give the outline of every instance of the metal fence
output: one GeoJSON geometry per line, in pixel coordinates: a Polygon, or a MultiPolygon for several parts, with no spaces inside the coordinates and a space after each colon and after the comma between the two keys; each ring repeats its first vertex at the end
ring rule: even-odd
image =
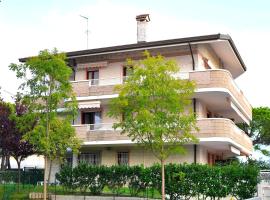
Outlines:
{"type": "MultiPolygon", "coordinates": [[[[20,185],[19,182],[19,175],[18,170],[10,170],[0,171],[0,199],[2,200],[6,200],[17,199],[15,198],[11,198],[12,195],[18,193],[19,191],[23,191],[26,193],[28,193],[34,190],[43,179],[43,173],[44,175],[43,169],[39,169],[33,168],[29,169],[25,168],[26,169],[21,169],[20,174],[20,185]]],[[[29,199],[26,196],[25,199],[29,199]]]]}

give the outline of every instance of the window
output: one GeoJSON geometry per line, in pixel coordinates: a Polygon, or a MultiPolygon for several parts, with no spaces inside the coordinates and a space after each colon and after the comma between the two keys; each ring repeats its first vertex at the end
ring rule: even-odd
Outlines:
{"type": "Polygon", "coordinates": [[[99,83],[99,70],[89,70],[91,71],[87,71],[87,79],[90,80],[90,84],[93,85],[98,85],[99,83]]]}
{"type": "Polygon", "coordinates": [[[207,152],[209,153],[207,153],[208,165],[213,165],[217,162],[215,161],[222,160],[222,156],[221,156],[207,152]]]}
{"type": "Polygon", "coordinates": [[[92,153],[81,153],[79,157],[79,162],[84,162],[88,163],[92,165],[100,165],[101,161],[101,159],[100,152],[94,152],[92,153]]]}
{"type": "Polygon", "coordinates": [[[90,124],[90,129],[93,130],[97,128],[96,126],[98,126],[101,122],[101,112],[82,112],[81,120],[81,124],[90,124]]]}
{"type": "Polygon", "coordinates": [[[124,66],[123,69],[123,80],[124,82],[126,78],[133,73],[133,67],[131,66],[124,66]]]}
{"type": "Polygon", "coordinates": [[[118,152],[117,155],[117,159],[118,165],[129,165],[129,153],[127,152],[118,152]]]}

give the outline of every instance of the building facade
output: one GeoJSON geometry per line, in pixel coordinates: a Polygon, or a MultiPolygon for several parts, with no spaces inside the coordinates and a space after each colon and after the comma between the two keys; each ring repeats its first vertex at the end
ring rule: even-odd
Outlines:
{"type": "MultiPolygon", "coordinates": [[[[236,85],[234,80],[246,71],[245,65],[230,36],[219,34],[211,35],[150,42],[140,42],[133,44],[103,48],[86,50],[67,53],[69,64],[73,71],[71,82],[78,101],[79,109],[79,115],[73,122],[77,135],[83,142],[80,155],[68,155],[68,161],[75,167],[79,161],[85,161],[95,165],[140,165],[149,166],[158,161],[151,152],[138,146],[125,135],[121,135],[119,130],[115,130],[111,127],[117,120],[107,116],[109,100],[118,96],[113,87],[118,84],[124,84],[124,80],[128,75],[126,68],[126,58],[138,60],[143,58],[142,52],[147,50],[153,55],[161,54],[168,59],[175,59],[182,71],[176,75],[180,78],[195,81],[197,86],[191,105],[197,117],[197,125],[200,131],[193,134],[199,139],[199,143],[186,145],[187,153],[183,155],[171,155],[166,163],[194,163],[213,164],[217,160],[222,160],[241,155],[249,156],[253,150],[252,140],[244,132],[237,127],[236,123],[249,123],[252,117],[252,108],[240,89],[236,85]]],[[[58,171],[60,166],[56,161],[53,166],[52,181],[54,180],[54,173],[58,171]]]]}
{"type": "Polygon", "coordinates": [[[197,86],[192,106],[197,116],[197,125],[201,131],[193,133],[201,140],[197,145],[191,144],[186,146],[187,150],[187,155],[173,155],[166,162],[208,163],[212,164],[216,161],[239,155],[250,155],[252,151],[252,140],[234,124],[239,123],[249,123],[252,116],[252,108],[240,89],[233,81],[247,70],[231,38],[227,35],[212,35],[152,42],[144,42],[135,44],[67,53],[74,73],[71,80],[74,92],[76,93],[79,106],[79,117],[73,122],[77,135],[83,142],[79,158],[73,154],[72,161],[74,167],[80,159],[90,163],[106,165],[123,164],[135,165],[140,164],[147,166],[151,165],[157,161],[151,153],[136,145],[126,135],[121,135],[119,130],[113,130],[112,125],[117,120],[107,116],[109,99],[118,97],[114,90],[115,84],[122,84],[128,75],[125,65],[127,57],[136,60],[142,59],[142,52],[147,50],[153,55],[161,54],[166,58],[176,60],[182,71],[177,75],[181,78],[195,81],[197,86]]]}

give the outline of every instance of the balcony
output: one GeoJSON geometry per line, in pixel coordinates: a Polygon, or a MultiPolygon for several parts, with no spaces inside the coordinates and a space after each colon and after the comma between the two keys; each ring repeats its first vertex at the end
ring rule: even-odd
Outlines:
{"type": "Polygon", "coordinates": [[[85,142],[91,142],[110,141],[129,140],[129,137],[128,137],[124,135],[120,134],[120,130],[114,130],[113,127],[113,123],[103,123],[99,124],[89,124],[77,125],[73,125],[74,129],[75,127],[76,133],[78,138],[85,142]]]}
{"type": "Polygon", "coordinates": [[[73,88],[73,90],[78,97],[92,96],[107,95],[114,94],[114,86],[118,84],[122,84],[125,80],[128,77],[111,77],[113,78],[99,79],[84,80],[78,81],[71,81],[73,88]]]}
{"type": "MultiPolygon", "coordinates": [[[[251,140],[246,134],[246,133],[239,128],[234,124],[234,122],[229,119],[223,118],[203,118],[197,120],[197,125],[200,129],[199,132],[193,134],[197,137],[200,138],[201,142],[203,141],[206,143],[211,143],[216,149],[218,144],[223,142],[223,146],[226,143],[229,145],[233,146],[237,146],[237,147],[241,152],[245,154],[249,154],[253,149],[253,145],[251,140]]],[[[219,146],[219,148],[222,148],[222,146],[219,146]]]]}
{"type": "MultiPolygon", "coordinates": [[[[240,129],[235,125],[233,121],[223,118],[203,118],[197,120],[197,125],[200,130],[193,133],[196,137],[200,139],[201,143],[207,144],[207,146],[211,146],[214,148],[218,148],[223,151],[228,150],[229,146],[236,146],[242,153],[247,154],[251,152],[253,148],[251,139],[240,129]]],[[[120,134],[120,130],[114,130],[111,123],[101,123],[103,124],[83,125],[74,125],[78,137],[87,144],[124,144],[128,144],[132,143],[128,136],[120,134]]]]}
{"type": "MultiPolygon", "coordinates": [[[[204,97],[205,93],[210,93],[211,91],[215,95],[220,94],[220,98],[224,100],[228,97],[232,101],[234,106],[236,110],[239,110],[240,115],[244,114],[245,121],[247,122],[251,120],[252,114],[252,108],[240,89],[236,85],[229,71],[223,70],[217,69],[219,70],[211,70],[199,71],[185,72],[181,73],[178,77],[183,79],[187,79],[195,81],[197,85],[197,89],[196,91],[195,98],[199,98],[204,97]]],[[[78,97],[98,96],[103,95],[111,95],[116,93],[114,90],[114,85],[123,83],[126,77],[117,77],[113,78],[101,79],[88,80],[76,81],[72,81],[73,89],[77,96],[78,97]]]]}
{"type": "Polygon", "coordinates": [[[204,71],[198,71],[190,72],[189,75],[189,79],[195,81],[197,85],[197,92],[205,90],[204,92],[217,91],[215,92],[225,93],[229,92],[228,96],[230,97],[234,104],[236,104],[239,110],[241,110],[249,120],[252,118],[252,108],[241,90],[239,89],[234,81],[230,72],[226,70],[208,70],[204,71]]]}

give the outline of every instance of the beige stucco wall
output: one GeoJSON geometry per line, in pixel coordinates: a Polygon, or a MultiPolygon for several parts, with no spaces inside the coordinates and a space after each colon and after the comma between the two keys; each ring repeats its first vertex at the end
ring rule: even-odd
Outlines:
{"type": "Polygon", "coordinates": [[[202,45],[198,45],[198,50],[199,54],[198,56],[199,68],[200,70],[204,69],[204,65],[203,58],[204,58],[208,59],[208,63],[211,68],[214,69],[218,69],[222,68],[222,64],[221,61],[212,48],[208,45],[204,45],[206,44],[202,45]]]}
{"type": "MultiPolygon", "coordinates": [[[[107,147],[87,147],[83,146],[82,152],[97,152],[97,151],[101,152],[101,164],[106,166],[117,165],[117,152],[122,151],[129,151],[129,166],[138,165],[143,165],[147,167],[159,162],[149,150],[145,150],[144,148],[135,146],[129,146],[107,147]]],[[[171,156],[167,159],[166,163],[194,163],[194,152],[193,145],[187,145],[185,147],[187,151],[184,155],[176,154],[171,156]]],[[[207,164],[207,149],[197,144],[197,163],[207,164]]],[[[53,161],[52,166],[51,178],[50,182],[54,183],[55,179],[55,175],[60,169],[60,163],[57,161],[53,161]]],[[[74,154],[73,159],[73,167],[77,166],[78,161],[77,160],[78,156],[74,154]]]]}
{"type": "MultiPolygon", "coordinates": [[[[128,146],[124,147],[122,146],[118,146],[120,147],[116,147],[102,148],[100,149],[102,157],[101,160],[101,164],[110,166],[111,165],[117,164],[117,152],[122,151],[128,151],[129,153],[129,163],[131,166],[134,165],[139,165],[143,164],[145,166],[150,166],[154,164],[159,162],[152,153],[148,150],[146,150],[141,147],[134,147],[128,146]]],[[[184,162],[191,163],[194,161],[193,146],[189,145],[185,147],[187,150],[185,154],[183,155],[176,154],[171,156],[168,158],[166,163],[182,163],[184,162]]],[[[90,147],[88,150],[84,150],[85,152],[90,151],[91,151],[90,147]]],[[[202,161],[204,161],[203,158],[202,161]]]]}
{"type": "MultiPolygon", "coordinates": [[[[208,63],[212,69],[215,69],[222,68],[222,64],[221,61],[217,55],[212,48],[208,45],[203,44],[205,45],[198,45],[196,51],[194,51],[194,55],[193,55],[195,63],[196,70],[203,70],[205,69],[204,64],[203,58],[204,58],[208,59],[208,63]]],[[[123,62],[108,62],[107,66],[105,67],[100,67],[99,70],[99,76],[102,83],[102,79],[121,78],[123,74],[123,67],[125,64],[125,60],[121,61],[123,62]]],[[[175,60],[180,67],[181,71],[181,72],[185,72],[192,71],[192,59],[191,55],[187,54],[188,55],[174,56],[168,56],[165,58],[175,60]]],[[[80,64],[76,71],[75,80],[77,81],[82,80],[86,80],[86,70],[87,69],[83,68],[91,65],[87,63],[82,64],[84,65],[80,64]]]]}
{"type": "Polygon", "coordinates": [[[75,79],[76,81],[79,80],[86,80],[86,70],[82,68],[77,68],[75,75],[75,79]]]}
{"type": "Polygon", "coordinates": [[[196,113],[198,118],[206,118],[207,116],[207,109],[204,103],[200,101],[197,99],[196,100],[196,113]]]}
{"type": "Polygon", "coordinates": [[[102,123],[113,123],[118,121],[114,118],[108,116],[107,114],[109,110],[109,108],[107,104],[103,105],[102,106],[102,116],[101,114],[102,119],[102,123]]]}
{"type": "MultiPolygon", "coordinates": [[[[109,64],[105,67],[100,67],[99,70],[99,78],[101,79],[101,83],[103,79],[120,78],[123,76],[123,67],[125,64],[124,60],[123,62],[119,62],[107,63],[109,64]]],[[[192,60],[190,55],[182,55],[184,56],[180,56],[166,57],[166,59],[171,59],[175,60],[180,67],[181,72],[187,72],[192,70],[192,60]]],[[[79,67],[81,68],[77,68],[75,78],[76,81],[85,80],[86,80],[86,70],[87,69],[79,67]]],[[[198,65],[198,55],[194,53],[194,57],[195,65],[198,65]]],[[[89,65],[85,65],[83,66],[87,66],[89,65]]]]}
{"type": "Polygon", "coordinates": [[[199,145],[197,145],[197,161],[198,163],[202,163],[204,164],[208,163],[208,159],[207,155],[208,151],[207,153],[207,148],[199,145]]]}
{"type": "Polygon", "coordinates": [[[99,70],[99,77],[101,82],[99,83],[102,84],[108,82],[109,82],[111,78],[114,84],[114,81],[118,81],[118,79],[122,77],[123,69],[124,62],[115,62],[113,63],[109,63],[108,66],[104,67],[101,67],[99,70]]]}
{"type": "MultiPolygon", "coordinates": [[[[193,66],[192,65],[192,59],[190,55],[185,55],[181,56],[167,57],[165,58],[167,59],[171,59],[176,61],[176,62],[180,68],[180,72],[187,72],[192,71],[193,66]]],[[[196,55],[194,58],[195,63],[197,62],[196,55]]]]}

